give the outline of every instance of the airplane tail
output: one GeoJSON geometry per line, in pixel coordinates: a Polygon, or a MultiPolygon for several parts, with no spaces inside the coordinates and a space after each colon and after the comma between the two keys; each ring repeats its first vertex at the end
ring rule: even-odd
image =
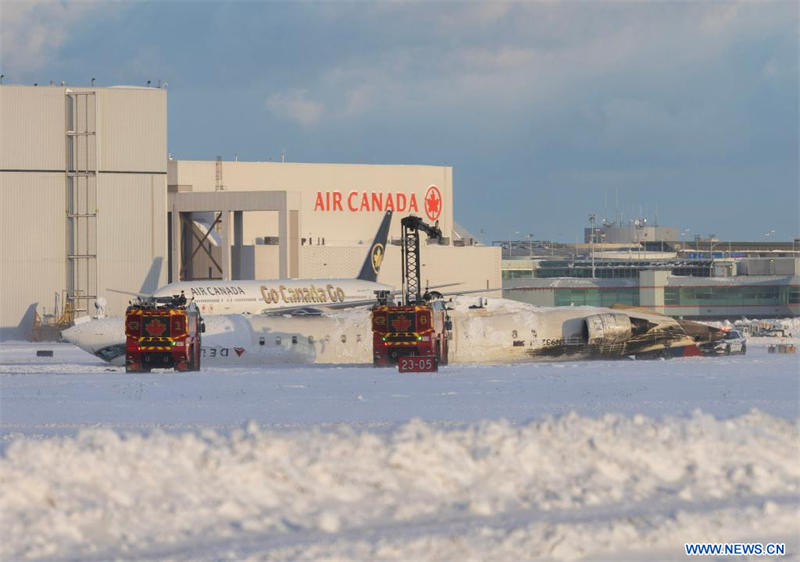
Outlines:
{"type": "Polygon", "coordinates": [[[385,254],[387,240],[393,211],[387,210],[368,252],[357,279],[367,281],[376,282],[385,254]]]}

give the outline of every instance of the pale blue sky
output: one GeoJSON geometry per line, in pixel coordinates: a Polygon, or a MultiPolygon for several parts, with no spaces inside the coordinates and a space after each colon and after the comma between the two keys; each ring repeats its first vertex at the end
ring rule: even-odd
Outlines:
{"type": "Polygon", "coordinates": [[[646,207],[652,220],[657,206],[661,223],[723,238],[762,240],[771,229],[780,241],[799,235],[800,205],[798,170],[798,2],[535,2],[513,3],[449,2],[114,2],[72,3],[31,1],[0,6],[4,83],[62,81],[81,86],[97,76],[99,85],[169,83],[169,148],[176,159],[279,159],[283,149],[290,161],[453,165],[456,218],[477,234],[483,228],[486,241],[532,232],[538,237],[574,241],[592,211],[602,218],[605,192],[612,219],[615,189],[627,219],[646,207]]]}

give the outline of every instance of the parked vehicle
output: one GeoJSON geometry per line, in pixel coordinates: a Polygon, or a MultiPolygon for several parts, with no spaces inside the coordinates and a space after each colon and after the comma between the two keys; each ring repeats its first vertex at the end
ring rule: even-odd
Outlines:
{"type": "Polygon", "coordinates": [[[699,345],[700,349],[707,355],[717,355],[746,354],[747,340],[739,330],[728,330],[723,339],[699,345]]]}

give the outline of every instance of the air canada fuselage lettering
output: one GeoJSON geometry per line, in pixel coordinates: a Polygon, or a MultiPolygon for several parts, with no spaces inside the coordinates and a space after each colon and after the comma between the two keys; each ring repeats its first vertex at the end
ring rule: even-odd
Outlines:
{"type": "MultiPolygon", "coordinates": [[[[229,349],[220,347],[211,347],[201,346],[201,358],[207,358],[226,357],[226,358],[230,356],[229,349]]],[[[241,354],[238,355],[241,356],[241,354]]]]}
{"type": "Polygon", "coordinates": [[[200,286],[196,287],[190,287],[192,298],[200,296],[239,296],[245,294],[245,290],[239,286],[210,286],[204,287],[200,286]]]}

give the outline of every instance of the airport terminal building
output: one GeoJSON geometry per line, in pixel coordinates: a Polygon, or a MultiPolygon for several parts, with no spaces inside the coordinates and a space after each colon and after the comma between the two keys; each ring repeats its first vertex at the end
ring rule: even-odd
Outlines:
{"type": "Polygon", "coordinates": [[[761,257],[733,258],[694,257],[665,259],[596,260],[594,264],[585,258],[575,261],[546,259],[534,260],[503,260],[504,297],[540,306],[611,306],[616,303],[642,307],[670,316],[699,320],[709,320],[749,318],[778,318],[800,316],[800,257],[761,257]]]}
{"type": "Polygon", "coordinates": [[[94,88],[0,85],[0,206],[5,214],[0,224],[0,339],[28,339],[35,322],[94,314],[99,299],[108,315],[122,315],[130,297],[108,289],[149,293],[171,281],[201,279],[243,279],[352,277],[357,273],[385,211],[395,212],[379,281],[401,287],[400,246],[400,219],[412,213],[441,227],[445,239],[422,248],[422,283],[432,285],[459,282],[462,290],[501,287],[501,248],[482,246],[455,222],[453,206],[453,170],[446,166],[318,164],[275,162],[197,161],[171,160],[167,150],[167,90],[135,87],[94,88]]]}

